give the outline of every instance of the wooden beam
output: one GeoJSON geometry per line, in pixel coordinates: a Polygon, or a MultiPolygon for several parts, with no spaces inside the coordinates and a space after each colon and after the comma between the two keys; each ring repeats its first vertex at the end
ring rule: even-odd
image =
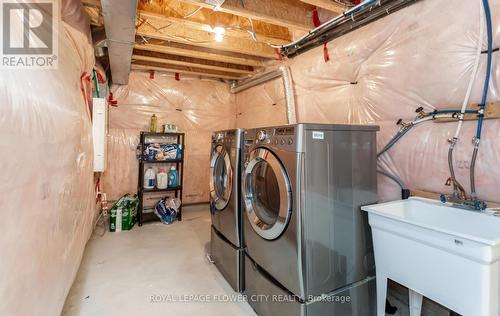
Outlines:
{"type": "MultiPolygon", "coordinates": [[[[440,193],[411,189],[410,191],[410,195],[412,196],[421,197],[429,199],[440,200],[440,193]]],[[[500,205],[500,204],[496,203],[497,202],[486,201],[488,205],[488,207],[495,208],[499,207],[500,205]]]]}
{"type": "Polygon", "coordinates": [[[231,79],[235,80],[242,79],[240,76],[232,75],[225,75],[215,74],[203,72],[193,70],[173,69],[175,68],[164,67],[145,65],[140,65],[133,63],[132,62],[131,69],[134,70],[141,70],[145,71],[152,70],[169,72],[176,73],[187,74],[191,75],[209,77],[214,78],[231,79]]]}
{"type": "Polygon", "coordinates": [[[316,7],[324,9],[335,13],[343,13],[346,9],[345,7],[334,2],[330,0],[299,0],[302,2],[312,5],[316,6],[316,7]]]}
{"type": "Polygon", "coordinates": [[[191,67],[195,67],[203,69],[224,71],[227,72],[243,74],[249,74],[254,72],[252,70],[232,68],[228,67],[224,67],[217,65],[204,64],[193,62],[186,61],[175,59],[166,59],[152,56],[148,56],[136,54],[133,53],[132,60],[138,60],[155,62],[162,63],[170,65],[175,65],[191,67]]]}
{"type": "MultiPolygon", "coordinates": [[[[494,102],[490,102],[486,104],[484,115],[484,120],[493,119],[500,119],[500,101],[496,101],[494,102]]],[[[436,123],[455,122],[457,121],[457,119],[447,118],[440,118],[432,121],[436,123]]],[[[476,114],[464,114],[464,121],[475,121],[478,119],[476,114]]],[[[467,109],[479,109],[479,105],[469,105],[467,109]]],[[[459,108],[458,106],[453,108],[441,108],[438,110],[445,110],[454,109],[455,110],[459,108]]]]}
{"type": "Polygon", "coordinates": [[[215,41],[215,34],[211,32],[194,29],[188,26],[170,22],[160,17],[139,13],[136,35],[181,43],[186,43],[195,46],[210,48],[220,50],[257,56],[270,59],[276,59],[276,54],[272,47],[266,44],[247,39],[234,38],[226,35],[221,42],[215,41]]]}
{"type": "MultiPolygon", "coordinates": [[[[217,10],[219,11],[260,21],[272,24],[286,27],[290,29],[307,31],[313,28],[310,12],[314,8],[307,4],[298,1],[280,0],[265,1],[257,0],[244,0],[244,7],[242,7],[239,0],[226,0],[222,6],[217,10]]],[[[185,3],[194,4],[206,8],[215,8],[211,5],[206,3],[205,0],[179,0],[185,3]]]]}
{"type": "Polygon", "coordinates": [[[157,44],[137,44],[133,47],[138,50],[148,51],[175,55],[196,58],[200,58],[206,60],[228,62],[228,63],[258,67],[263,67],[262,61],[243,56],[244,55],[230,54],[226,52],[219,52],[192,46],[174,43],[165,43],[161,45],[157,44]]]}
{"type": "Polygon", "coordinates": [[[288,28],[263,22],[256,20],[251,21],[247,18],[205,8],[175,0],[139,0],[138,5],[138,10],[156,14],[177,19],[185,23],[191,23],[213,26],[222,26],[226,28],[226,33],[233,32],[238,36],[242,37],[246,37],[250,36],[250,31],[254,31],[259,40],[267,41],[273,43],[279,44],[283,42],[290,42],[292,38],[288,28]]]}
{"type": "MultiPolygon", "coordinates": [[[[149,11],[139,10],[139,16],[146,19],[162,20],[166,23],[170,24],[177,24],[181,27],[187,27],[191,29],[206,32],[213,33],[212,26],[208,24],[201,23],[185,19],[148,12],[149,11]]],[[[221,25],[225,27],[225,36],[228,36],[236,38],[241,39],[253,40],[251,34],[247,31],[243,29],[234,27],[221,25]]],[[[256,34],[257,41],[265,43],[269,43],[275,45],[281,45],[285,44],[290,43],[291,39],[282,39],[269,36],[265,34],[256,34]]]]}
{"type": "Polygon", "coordinates": [[[101,4],[100,0],[81,0],[81,3],[85,6],[95,7],[99,7],[100,9],[101,5],[101,4]]]}
{"type": "Polygon", "coordinates": [[[94,26],[103,26],[104,24],[103,18],[100,12],[100,8],[91,6],[84,6],[84,10],[85,10],[90,20],[90,24],[94,26]]]}

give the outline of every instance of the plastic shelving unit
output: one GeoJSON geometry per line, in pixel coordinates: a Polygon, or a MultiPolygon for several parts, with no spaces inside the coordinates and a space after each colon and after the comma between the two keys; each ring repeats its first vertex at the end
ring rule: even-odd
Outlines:
{"type": "Polygon", "coordinates": [[[157,216],[152,212],[144,212],[144,195],[152,193],[171,192],[173,196],[181,200],[181,205],[178,211],[177,220],[182,221],[182,201],[184,166],[185,142],[185,133],[162,133],[140,132],[140,140],[138,148],[140,150],[139,159],[138,193],[139,202],[137,215],[138,217],[138,225],[142,226],[143,223],[148,221],[159,220],[157,216]],[[170,187],[165,189],[146,189],[143,187],[144,183],[145,166],[161,164],[170,166],[175,165],[178,172],[178,186],[174,188],[170,187]],[[182,145],[181,155],[181,159],[158,160],[150,161],[144,160],[144,156],[145,145],[151,143],[176,144],[182,145]],[[149,143],[148,139],[155,139],[149,143]],[[158,139],[162,139],[162,141],[158,141],[158,139]],[[175,138],[175,142],[171,140],[175,138]]]}

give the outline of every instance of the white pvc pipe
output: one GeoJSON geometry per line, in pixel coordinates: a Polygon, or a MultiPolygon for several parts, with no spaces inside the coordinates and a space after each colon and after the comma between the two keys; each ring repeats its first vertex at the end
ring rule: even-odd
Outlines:
{"type": "MultiPolygon", "coordinates": [[[[477,75],[481,54],[482,50],[484,33],[484,15],[482,6],[482,2],[483,1],[479,0],[480,24],[480,29],[475,61],[473,69],[469,83],[461,110],[461,115],[463,116],[469,103],[470,96],[472,91],[473,85],[477,75]]],[[[457,140],[461,131],[463,124],[463,119],[460,119],[456,131],[453,138],[457,140]]]]}

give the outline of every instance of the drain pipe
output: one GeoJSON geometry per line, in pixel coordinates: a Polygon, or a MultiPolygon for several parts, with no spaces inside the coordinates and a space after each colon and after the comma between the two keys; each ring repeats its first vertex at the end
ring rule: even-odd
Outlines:
{"type": "Polygon", "coordinates": [[[288,66],[282,65],[275,70],[267,72],[263,74],[241,82],[236,81],[232,83],[230,90],[231,93],[236,94],[251,88],[265,83],[275,79],[281,77],[283,82],[286,106],[287,124],[293,124],[297,123],[296,114],[296,108],[294,94],[293,84],[290,70],[288,66]]]}

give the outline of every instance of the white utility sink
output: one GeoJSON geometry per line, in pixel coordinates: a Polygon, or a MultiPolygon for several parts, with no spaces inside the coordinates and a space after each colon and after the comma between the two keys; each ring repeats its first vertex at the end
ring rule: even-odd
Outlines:
{"type": "Polygon", "coordinates": [[[372,231],[376,264],[378,316],[385,316],[385,303],[387,280],[389,278],[410,288],[410,311],[412,316],[420,315],[422,295],[427,297],[447,307],[464,316],[500,316],[500,217],[490,210],[482,212],[461,209],[438,201],[421,198],[411,198],[407,200],[396,201],[362,207],[369,215],[369,221],[372,231]]]}

